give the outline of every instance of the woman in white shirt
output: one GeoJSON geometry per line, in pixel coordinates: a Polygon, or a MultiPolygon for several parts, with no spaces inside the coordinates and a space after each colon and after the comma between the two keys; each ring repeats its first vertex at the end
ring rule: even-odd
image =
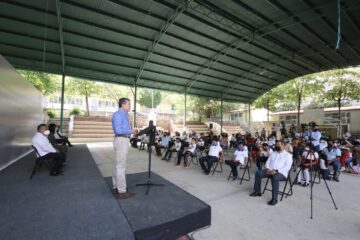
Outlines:
{"type": "Polygon", "coordinates": [[[187,163],[187,159],[190,155],[194,153],[196,149],[196,142],[195,138],[193,138],[191,143],[187,148],[184,153],[180,154],[179,154],[176,166],[180,166],[181,162],[181,158],[185,159],[184,160],[184,167],[188,167],[187,163]]]}

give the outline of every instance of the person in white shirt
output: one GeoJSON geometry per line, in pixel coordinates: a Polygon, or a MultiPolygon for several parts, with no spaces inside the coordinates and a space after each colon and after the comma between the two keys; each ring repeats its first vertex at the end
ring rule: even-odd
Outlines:
{"type": "Polygon", "coordinates": [[[270,177],[272,185],[272,199],[267,203],[270,205],[276,205],[278,202],[279,181],[284,181],[287,179],[290,169],[292,165],[292,155],[284,150],[285,144],[280,141],[276,143],[274,152],[270,156],[267,161],[265,165],[265,170],[260,170],[256,172],[255,177],[254,192],[249,195],[253,197],[257,196],[261,196],[261,184],[262,178],[270,177]]]}
{"type": "Polygon", "coordinates": [[[327,141],[324,139],[320,139],[319,146],[319,151],[322,152],[326,147],[327,149],[328,144],[327,146],[327,141]]]}
{"type": "Polygon", "coordinates": [[[269,147],[273,149],[274,146],[276,141],[275,137],[271,136],[271,138],[270,136],[267,143],[269,147]]]}
{"type": "Polygon", "coordinates": [[[46,124],[40,124],[37,128],[37,132],[32,139],[32,144],[36,149],[40,158],[45,159],[49,159],[49,158],[53,159],[55,163],[51,170],[50,171],[50,175],[53,176],[57,176],[61,174],[62,174],[62,172],[61,168],[66,159],[66,157],[65,153],[61,153],[56,150],[51,144],[48,139],[47,136],[49,133],[49,131],[46,124]]]}
{"type": "Polygon", "coordinates": [[[239,165],[242,166],[246,166],[248,161],[248,153],[247,148],[245,148],[243,143],[241,141],[238,145],[238,147],[235,151],[232,160],[225,160],[225,164],[229,165],[231,169],[233,178],[233,180],[236,180],[238,177],[238,173],[237,168],[239,165]]]}
{"type": "Polygon", "coordinates": [[[60,130],[60,126],[58,125],[57,124],[54,136],[57,142],[57,143],[62,144],[66,144],[70,147],[72,147],[75,145],[72,145],[68,138],[69,137],[67,137],[63,135],[62,134],[60,130]]]}
{"type": "Polygon", "coordinates": [[[179,152],[180,150],[182,145],[181,142],[180,138],[176,138],[176,140],[174,144],[169,148],[168,149],[165,154],[163,158],[161,159],[164,160],[165,160],[169,161],[171,158],[173,153],[175,152],[179,152]]]}
{"type": "Polygon", "coordinates": [[[297,169],[297,181],[296,183],[305,187],[309,186],[310,181],[309,168],[311,171],[311,168],[316,167],[318,162],[319,157],[318,153],[314,149],[312,144],[307,144],[302,155],[302,160],[300,165],[297,169]],[[299,172],[302,170],[305,179],[305,183],[301,183],[302,174],[299,172]]]}
{"type": "Polygon", "coordinates": [[[314,147],[314,151],[318,152],[318,153],[320,152],[319,148],[320,149],[319,143],[320,143],[321,136],[321,132],[319,130],[317,126],[315,126],[313,132],[311,134],[311,138],[312,142],[311,142],[314,147]]]}
{"type": "Polygon", "coordinates": [[[188,167],[187,163],[187,159],[190,155],[194,153],[196,149],[196,140],[197,139],[193,138],[191,144],[187,147],[186,148],[185,152],[178,155],[178,158],[176,166],[180,166],[181,160],[181,158],[184,158],[184,167],[188,167]]]}
{"type": "MultiPolygon", "coordinates": [[[[209,175],[211,168],[214,162],[216,162],[223,159],[220,159],[220,153],[222,153],[222,149],[219,144],[216,137],[214,137],[214,139],[212,141],[211,147],[210,147],[208,155],[200,158],[199,161],[204,174],[207,175],[209,175]],[[205,161],[207,162],[207,166],[205,166],[205,161]]],[[[222,155],[221,156],[222,158],[222,155]]]]}

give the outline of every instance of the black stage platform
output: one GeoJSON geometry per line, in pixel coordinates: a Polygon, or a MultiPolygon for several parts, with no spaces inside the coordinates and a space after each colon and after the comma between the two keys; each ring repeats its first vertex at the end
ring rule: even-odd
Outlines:
{"type": "Polygon", "coordinates": [[[112,194],[108,191],[108,187],[100,173],[86,145],[77,145],[73,148],[70,148],[67,154],[67,165],[64,169],[64,176],[51,177],[45,166],[31,181],[29,178],[36,158],[33,152],[0,172],[0,240],[7,240],[113,240],[117,239],[126,240],[134,240],[133,232],[112,194]]]}
{"type": "MultiPolygon", "coordinates": [[[[164,184],[164,187],[152,186],[147,196],[146,194],[146,186],[136,186],[137,183],[143,183],[147,181],[147,172],[126,175],[128,191],[136,193],[134,197],[122,200],[118,199],[117,201],[134,232],[135,239],[174,240],[195,230],[211,224],[211,210],[210,206],[200,200],[167,180],[152,172],[152,182],[157,183],[164,184]]],[[[110,188],[112,187],[111,177],[105,178],[110,188]]]]}

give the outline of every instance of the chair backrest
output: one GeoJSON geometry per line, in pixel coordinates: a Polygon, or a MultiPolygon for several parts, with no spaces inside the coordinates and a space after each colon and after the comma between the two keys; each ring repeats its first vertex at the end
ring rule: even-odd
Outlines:
{"type": "Polygon", "coordinates": [[[32,145],[32,147],[34,150],[38,159],[39,158],[41,157],[36,147],[32,145]]]}

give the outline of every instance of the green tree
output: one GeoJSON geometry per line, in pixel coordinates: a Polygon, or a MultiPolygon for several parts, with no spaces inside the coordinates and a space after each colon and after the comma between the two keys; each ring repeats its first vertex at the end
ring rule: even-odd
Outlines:
{"type": "Polygon", "coordinates": [[[100,89],[100,93],[99,91],[100,96],[106,99],[111,99],[117,102],[118,102],[119,99],[123,97],[127,97],[131,99],[133,95],[132,91],[130,87],[117,84],[105,83],[99,83],[100,89]]]}
{"type": "Polygon", "coordinates": [[[162,92],[161,94],[160,90],[146,89],[142,89],[137,91],[139,92],[138,97],[139,95],[138,102],[139,104],[148,108],[156,108],[160,103],[162,99],[162,92]]]}
{"type": "Polygon", "coordinates": [[[100,87],[96,82],[92,81],[77,79],[69,79],[66,84],[66,88],[65,88],[68,94],[77,94],[85,97],[86,107],[86,116],[90,116],[89,105],[89,97],[90,97],[95,94],[99,94],[100,90],[100,87]]]}
{"type": "MultiPolygon", "coordinates": [[[[302,104],[303,99],[310,97],[314,97],[322,94],[324,90],[323,80],[316,78],[316,74],[311,74],[304,76],[300,77],[287,82],[284,84],[280,85],[277,89],[278,92],[281,92],[284,98],[284,102],[288,104],[293,103],[295,109],[298,111],[297,116],[297,125],[300,126],[300,112],[302,104]]],[[[291,110],[290,108],[285,110],[291,110]]]]}
{"type": "Polygon", "coordinates": [[[265,93],[255,100],[253,104],[256,108],[265,108],[267,111],[267,120],[269,123],[269,111],[271,110],[275,110],[275,107],[277,103],[281,100],[283,95],[281,93],[278,88],[274,88],[269,91],[265,93]]]}
{"type": "MultiPolygon", "coordinates": [[[[338,111],[338,120],[340,126],[341,120],[341,107],[343,103],[351,100],[360,100],[360,73],[358,72],[345,69],[341,69],[339,70],[333,70],[321,73],[321,77],[323,77],[327,82],[328,86],[328,90],[323,95],[325,100],[333,101],[337,103],[338,111]]],[[[338,133],[341,134],[341,132],[338,133]]]]}
{"type": "Polygon", "coordinates": [[[39,72],[28,71],[24,70],[19,70],[20,74],[30,82],[34,85],[34,87],[38,89],[42,94],[46,96],[55,92],[57,87],[57,82],[53,75],[45,73],[39,72]]]}

